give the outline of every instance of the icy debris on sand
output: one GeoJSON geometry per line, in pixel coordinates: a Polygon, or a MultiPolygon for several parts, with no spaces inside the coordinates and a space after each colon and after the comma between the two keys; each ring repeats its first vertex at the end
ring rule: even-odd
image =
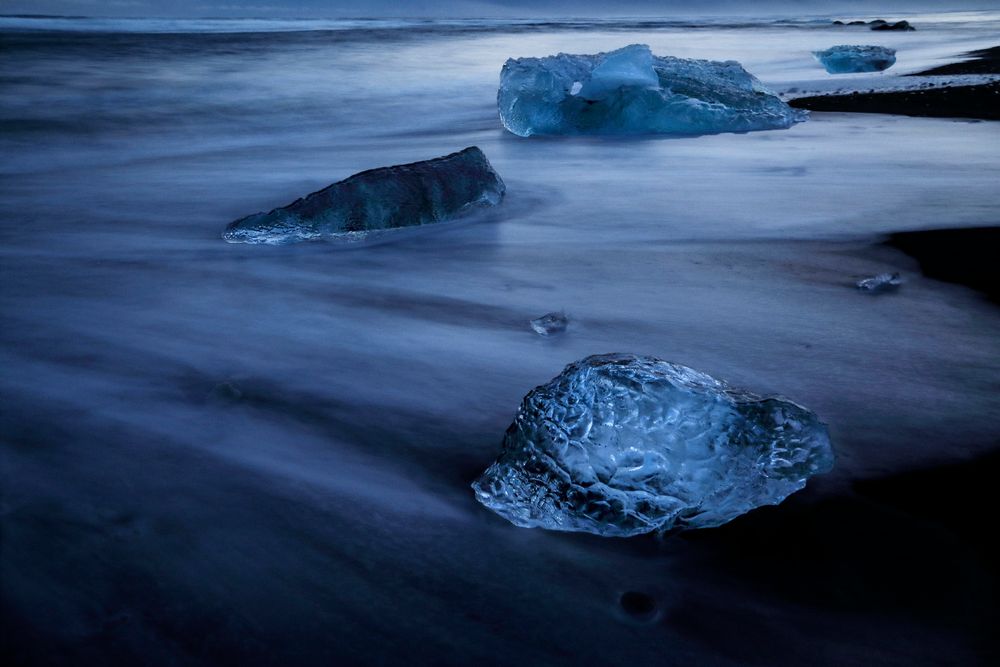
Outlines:
{"type": "Polygon", "coordinates": [[[881,292],[893,290],[897,288],[903,283],[899,273],[882,273],[872,277],[866,278],[857,282],[856,286],[859,290],[869,292],[881,292]]]}
{"type": "Polygon", "coordinates": [[[808,477],[831,469],[834,457],[825,425],[810,411],[782,398],[761,397],[733,388],[699,371],[657,359],[624,354],[592,356],[570,365],[554,380],[529,392],[506,433],[499,457],[472,486],[479,502],[518,526],[589,532],[604,536],[629,536],[656,531],[717,526],[762,505],[776,504],[804,486],[808,477]]]}
{"type": "Polygon", "coordinates": [[[879,46],[857,45],[837,45],[822,51],[812,53],[830,74],[838,74],[882,71],[892,66],[896,62],[895,49],[879,46]]]}
{"type": "Polygon", "coordinates": [[[564,312],[552,312],[532,320],[531,319],[530,324],[533,330],[540,335],[547,336],[564,332],[568,324],[568,319],[564,312]]]}
{"type": "Polygon", "coordinates": [[[631,45],[612,52],[593,55],[561,54],[549,57],[509,59],[502,68],[498,104],[502,124],[511,132],[520,136],[594,134],[705,134],[786,128],[805,119],[807,114],[791,108],[734,61],[720,62],[654,56],[647,45],[631,45]]]}
{"type": "Polygon", "coordinates": [[[430,160],[364,171],[302,198],[287,206],[246,217],[229,224],[222,237],[229,242],[280,244],[321,238],[359,239],[372,232],[435,223],[454,218],[474,208],[499,204],[505,193],[505,184],[478,147],[469,147],[459,152],[430,160]]]}

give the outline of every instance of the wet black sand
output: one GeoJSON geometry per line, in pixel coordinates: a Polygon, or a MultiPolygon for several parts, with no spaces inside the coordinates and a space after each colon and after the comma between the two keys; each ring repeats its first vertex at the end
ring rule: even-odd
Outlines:
{"type": "Polygon", "coordinates": [[[790,106],[815,111],[893,114],[928,117],[963,118],[987,120],[1000,120],[1000,82],[979,85],[929,88],[909,91],[854,93],[842,95],[826,95],[797,98],[789,101],[790,106]]]}
{"type": "Polygon", "coordinates": [[[909,76],[950,75],[979,74],[993,74],[1000,73],[1000,46],[970,52],[964,55],[969,59],[933,68],[908,75],[909,76]]]}
{"type": "Polygon", "coordinates": [[[890,236],[887,244],[904,252],[917,260],[924,275],[935,279],[964,285],[985,293],[992,300],[1000,304],[1000,263],[996,260],[1000,246],[1000,227],[930,230],[897,233],[890,236]]]}
{"type": "MultiPolygon", "coordinates": [[[[1000,120],[1000,82],[974,85],[929,87],[917,90],[878,92],[856,92],[847,94],[810,96],[797,98],[789,101],[790,106],[816,111],[897,114],[910,116],[966,118],[988,120],[1000,120]]],[[[988,74],[1000,73],[1000,46],[964,53],[967,59],[908,75],[913,76],[988,74]]]]}

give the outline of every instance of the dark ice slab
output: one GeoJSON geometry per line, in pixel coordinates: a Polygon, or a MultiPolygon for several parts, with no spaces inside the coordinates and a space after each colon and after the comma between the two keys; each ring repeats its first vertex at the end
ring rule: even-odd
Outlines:
{"type": "Polygon", "coordinates": [[[360,240],[372,233],[391,229],[431,224],[456,218],[476,208],[500,204],[505,192],[505,184],[478,147],[468,147],[462,151],[434,159],[364,171],[297,200],[290,205],[238,219],[226,228],[222,238],[231,243],[281,244],[322,238],[331,239],[360,240]]]}

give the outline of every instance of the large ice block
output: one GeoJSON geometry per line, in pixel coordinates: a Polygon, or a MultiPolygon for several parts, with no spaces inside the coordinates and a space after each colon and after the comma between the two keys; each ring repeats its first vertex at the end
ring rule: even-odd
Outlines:
{"type": "Polygon", "coordinates": [[[246,217],[229,224],[222,237],[229,242],[279,244],[322,238],[362,238],[373,232],[435,223],[455,218],[475,208],[500,204],[505,192],[505,184],[478,147],[469,147],[459,152],[430,160],[364,171],[302,198],[287,206],[246,217]]]}
{"type": "Polygon", "coordinates": [[[809,477],[832,468],[833,454],[825,425],[810,411],[783,398],[755,396],[689,368],[653,358],[622,354],[591,356],[566,367],[561,375],[527,394],[507,432],[499,457],[473,485],[478,501],[518,526],[589,532],[605,536],[629,536],[656,531],[717,526],[762,505],[776,504],[803,487],[809,477]]]}
{"type": "Polygon", "coordinates": [[[498,97],[498,106],[502,123],[511,132],[519,136],[579,134],[705,134],[786,128],[805,119],[808,114],[790,107],[734,61],[719,62],[654,56],[648,46],[635,44],[612,52],[593,55],[561,54],[547,57],[510,59],[503,66],[498,97]]]}
{"type": "Polygon", "coordinates": [[[887,47],[867,45],[837,45],[822,51],[817,51],[813,54],[830,74],[873,72],[882,71],[892,66],[896,61],[895,50],[887,47]]]}

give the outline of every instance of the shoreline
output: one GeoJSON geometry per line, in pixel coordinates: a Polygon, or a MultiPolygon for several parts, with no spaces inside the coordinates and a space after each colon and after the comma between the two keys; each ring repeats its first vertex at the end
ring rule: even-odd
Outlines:
{"type": "MultiPolygon", "coordinates": [[[[799,97],[788,100],[790,106],[811,111],[890,114],[920,117],[963,118],[982,120],[1000,120],[1000,81],[995,80],[982,83],[938,86],[927,82],[921,88],[879,91],[875,90],[799,97]]],[[[968,59],[901,76],[907,77],[953,75],[986,75],[1000,73],[1000,45],[961,54],[968,59]]]]}
{"type": "Polygon", "coordinates": [[[825,95],[796,98],[788,101],[789,105],[795,108],[824,112],[870,113],[942,118],[965,118],[979,120],[1000,120],[1000,82],[968,86],[945,87],[893,92],[856,92],[840,95],[825,95]]]}

